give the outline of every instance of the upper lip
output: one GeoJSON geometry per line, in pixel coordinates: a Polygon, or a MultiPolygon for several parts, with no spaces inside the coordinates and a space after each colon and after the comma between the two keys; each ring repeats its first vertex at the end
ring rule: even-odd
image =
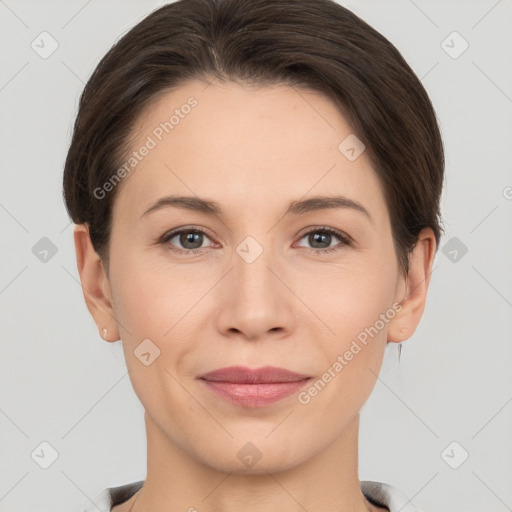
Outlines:
{"type": "Polygon", "coordinates": [[[212,371],[199,376],[198,378],[209,381],[238,383],[247,384],[273,383],[294,382],[310,378],[310,376],[296,373],[286,369],[276,367],[268,366],[252,369],[247,367],[235,366],[231,366],[212,371]]]}

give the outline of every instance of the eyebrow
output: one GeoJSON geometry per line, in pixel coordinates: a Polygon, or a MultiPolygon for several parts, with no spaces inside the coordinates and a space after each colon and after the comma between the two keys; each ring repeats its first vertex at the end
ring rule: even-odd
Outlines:
{"type": "MultiPolygon", "coordinates": [[[[343,196],[315,196],[307,199],[294,201],[290,202],[284,215],[292,214],[297,215],[329,209],[348,208],[363,213],[372,224],[373,222],[372,217],[366,208],[359,203],[343,196]]],[[[152,212],[168,207],[174,207],[198,212],[221,218],[225,217],[219,204],[214,201],[192,196],[171,195],[160,198],[153,204],[141,215],[141,219],[152,212]]]]}

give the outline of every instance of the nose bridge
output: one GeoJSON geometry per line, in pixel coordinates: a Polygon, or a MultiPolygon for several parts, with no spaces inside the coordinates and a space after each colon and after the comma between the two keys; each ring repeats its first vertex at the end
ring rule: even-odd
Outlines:
{"type": "Polygon", "coordinates": [[[274,283],[276,279],[270,269],[278,265],[275,259],[275,253],[272,249],[271,242],[271,236],[255,235],[257,236],[248,235],[235,247],[234,262],[234,273],[235,280],[238,290],[244,294],[253,294],[252,300],[258,299],[258,295],[262,294],[266,296],[267,302],[271,302],[271,298],[268,295],[277,283],[274,283]]]}
{"type": "Polygon", "coordinates": [[[287,297],[288,291],[285,286],[277,276],[280,267],[278,255],[271,247],[272,236],[255,235],[244,238],[234,249],[233,255],[231,276],[226,285],[224,299],[219,312],[219,329],[226,333],[236,331],[242,334],[248,339],[254,340],[263,337],[271,331],[291,333],[294,316],[287,297]]]}

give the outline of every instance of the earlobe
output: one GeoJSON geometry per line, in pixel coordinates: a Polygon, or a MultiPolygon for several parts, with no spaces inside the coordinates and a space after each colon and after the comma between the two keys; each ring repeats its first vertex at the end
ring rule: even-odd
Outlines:
{"type": "Polygon", "coordinates": [[[102,337],[107,341],[116,341],[120,338],[112,302],[110,283],[105,271],[102,261],[95,251],[91,241],[87,224],[75,225],[74,233],[74,237],[77,265],[84,297],[88,309],[93,318],[102,337]]]}
{"type": "Polygon", "coordinates": [[[388,325],[387,341],[399,343],[408,339],[412,336],[418,326],[424,311],[426,299],[436,248],[436,243],[435,236],[431,228],[424,228],[420,233],[416,244],[409,258],[409,270],[406,277],[401,280],[405,283],[405,295],[401,301],[402,309],[388,325]]]}

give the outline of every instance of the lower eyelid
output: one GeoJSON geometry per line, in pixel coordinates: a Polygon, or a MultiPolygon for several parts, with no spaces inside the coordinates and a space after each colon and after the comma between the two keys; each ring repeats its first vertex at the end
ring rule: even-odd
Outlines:
{"type": "Polygon", "coordinates": [[[338,245],[351,245],[351,238],[347,235],[340,232],[335,231],[331,229],[321,228],[317,228],[309,231],[301,235],[298,239],[299,241],[310,234],[319,232],[326,233],[338,239],[339,243],[334,246],[325,248],[324,249],[318,248],[308,248],[312,250],[322,251],[326,251],[330,249],[334,249],[338,245]]]}
{"type": "MultiPolygon", "coordinates": [[[[322,232],[330,234],[339,240],[339,242],[333,246],[322,248],[318,248],[299,246],[316,252],[327,252],[335,250],[340,247],[352,244],[349,236],[330,229],[322,228],[315,228],[302,234],[296,241],[300,241],[304,238],[312,233],[322,232]]],[[[211,241],[214,247],[216,243],[207,232],[197,228],[185,228],[163,235],[161,239],[162,244],[170,244],[170,240],[183,233],[190,232],[199,233],[211,241]]],[[[194,249],[187,249],[176,247],[172,249],[179,253],[199,253],[213,246],[207,246],[194,249]]]]}
{"type": "MultiPolygon", "coordinates": [[[[170,244],[170,240],[183,233],[187,233],[192,232],[202,234],[206,238],[210,240],[214,244],[216,243],[212,239],[206,232],[199,229],[188,228],[186,229],[181,229],[164,235],[161,239],[161,243],[166,244],[170,244]]],[[[179,252],[195,252],[202,251],[209,247],[204,247],[193,249],[186,249],[178,247],[174,248],[179,252]]]]}

